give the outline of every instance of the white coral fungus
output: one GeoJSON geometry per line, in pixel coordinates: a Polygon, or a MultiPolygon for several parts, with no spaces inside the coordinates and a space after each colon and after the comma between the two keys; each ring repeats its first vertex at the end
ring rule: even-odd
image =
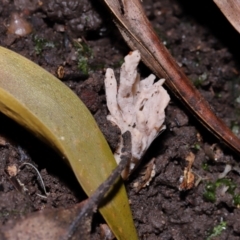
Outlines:
{"type": "MultiPolygon", "coordinates": [[[[160,131],[165,128],[164,122],[165,118],[164,110],[170,101],[170,97],[166,91],[162,86],[164,79],[162,79],[154,83],[155,77],[153,74],[141,81],[138,73],[137,72],[137,67],[141,58],[138,50],[131,52],[125,57],[120,73],[120,80],[119,87],[117,87],[117,82],[112,69],[107,68],[105,79],[105,84],[107,104],[110,114],[106,117],[109,120],[120,128],[122,134],[128,130],[131,132],[132,142],[132,159],[130,167],[130,171],[134,168],[137,162],[143,155],[152,142],[157,136],[160,131]]],[[[123,147],[121,141],[120,145],[115,154],[115,158],[118,164],[120,160],[121,151],[123,147]]]]}

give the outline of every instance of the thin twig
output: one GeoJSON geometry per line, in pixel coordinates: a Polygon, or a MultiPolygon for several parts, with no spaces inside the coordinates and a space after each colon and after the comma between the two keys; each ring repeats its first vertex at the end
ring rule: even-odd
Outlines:
{"type": "Polygon", "coordinates": [[[71,224],[66,235],[61,239],[63,240],[67,240],[71,239],[71,238],[78,227],[82,219],[87,217],[91,217],[93,213],[97,208],[97,207],[101,202],[104,196],[115,182],[118,177],[119,177],[131,158],[131,133],[128,131],[122,135],[125,148],[123,150],[121,161],[119,164],[107,179],[107,180],[102,183],[88,200],[81,210],[77,217],[75,219],[71,224]]]}
{"type": "Polygon", "coordinates": [[[27,165],[33,168],[36,172],[40,181],[40,184],[46,196],[50,195],[48,194],[50,193],[47,193],[45,186],[45,185],[42,178],[40,173],[36,167],[30,163],[25,162],[19,167],[21,168],[25,165],[27,165]]]}

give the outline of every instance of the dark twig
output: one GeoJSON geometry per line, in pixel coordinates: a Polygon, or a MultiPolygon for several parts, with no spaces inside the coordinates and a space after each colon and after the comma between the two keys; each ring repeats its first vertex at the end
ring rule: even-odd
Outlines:
{"type": "Polygon", "coordinates": [[[71,239],[74,233],[77,229],[83,219],[87,219],[92,218],[93,213],[94,213],[101,202],[105,195],[111,187],[116,181],[119,176],[120,176],[122,171],[124,170],[131,158],[131,133],[128,131],[122,135],[123,139],[124,147],[121,157],[121,161],[119,164],[107,179],[107,180],[102,183],[88,200],[81,210],[77,217],[74,220],[69,227],[67,234],[61,239],[63,240],[67,240],[71,239]]]}
{"type": "Polygon", "coordinates": [[[48,193],[47,193],[45,185],[40,173],[36,167],[32,164],[27,162],[25,162],[19,167],[21,168],[26,165],[27,165],[34,169],[37,174],[41,188],[43,189],[45,195],[48,196],[48,193]]]}

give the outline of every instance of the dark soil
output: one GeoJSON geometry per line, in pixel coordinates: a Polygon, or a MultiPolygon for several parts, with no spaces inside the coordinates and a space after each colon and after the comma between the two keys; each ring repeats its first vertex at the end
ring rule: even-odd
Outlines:
{"type": "MultiPolygon", "coordinates": [[[[172,100],[166,111],[166,121],[167,129],[155,141],[147,153],[140,167],[126,183],[136,228],[140,239],[156,239],[173,240],[194,239],[198,240],[207,239],[240,239],[240,196],[240,181],[238,167],[239,158],[235,156],[193,118],[179,101],[172,96],[172,100]],[[199,184],[186,191],[179,191],[180,179],[187,164],[185,159],[190,151],[196,155],[192,168],[196,182],[199,177],[204,178],[199,184]],[[149,187],[142,189],[137,193],[133,185],[141,179],[140,171],[154,156],[156,160],[156,175],[149,187]],[[227,164],[234,166],[236,170],[228,173],[220,186],[214,190],[215,186],[208,183],[214,183],[227,164]],[[224,223],[227,227],[216,237],[208,238],[213,232],[213,228],[224,223]],[[221,153],[216,162],[214,157],[217,151],[221,153]],[[225,185],[229,187],[227,192],[222,191],[225,185]]],[[[80,0],[65,1],[53,0],[44,0],[40,6],[37,1],[11,0],[0,0],[0,45],[13,50],[30,59],[58,77],[77,94],[91,111],[113,150],[117,147],[119,131],[106,120],[107,111],[103,81],[106,67],[112,67],[118,72],[124,56],[130,51],[112,22],[109,14],[100,1],[80,0]],[[24,37],[16,36],[8,31],[11,15],[16,12],[22,15],[32,26],[32,32],[24,37]],[[59,74],[60,66],[64,69],[64,75],[59,74]]],[[[143,3],[149,18],[158,34],[184,71],[211,105],[213,109],[239,137],[240,83],[239,73],[240,69],[239,48],[240,38],[215,5],[210,1],[144,0],[143,3]]],[[[5,116],[0,115],[0,222],[5,225],[9,220],[40,209],[72,206],[86,198],[72,172],[52,150],[5,116]],[[19,168],[23,162],[31,162],[40,172],[49,194],[47,199],[36,194],[44,194],[34,170],[26,166],[17,174],[18,178],[29,191],[29,196],[18,191],[6,172],[7,167],[15,165],[19,168]]],[[[99,224],[105,221],[96,214],[93,230],[93,239],[99,239],[99,224]]],[[[142,64],[139,69],[143,76],[149,75],[149,70],[142,64]]]]}

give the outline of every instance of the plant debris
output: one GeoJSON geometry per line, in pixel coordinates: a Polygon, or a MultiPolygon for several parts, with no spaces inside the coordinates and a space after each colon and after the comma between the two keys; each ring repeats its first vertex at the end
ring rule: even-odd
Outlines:
{"type": "Polygon", "coordinates": [[[181,191],[185,191],[190,189],[193,188],[194,184],[194,180],[195,178],[191,168],[195,158],[195,156],[191,151],[185,159],[188,163],[187,168],[186,166],[184,170],[184,174],[183,176],[180,180],[181,184],[180,183],[179,190],[181,191]]]}
{"type": "Polygon", "coordinates": [[[138,192],[143,188],[149,185],[156,173],[155,171],[156,167],[155,162],[155,158],[154,158],[144,167],[144,171],[140,171],[142,172],[140,173],[142,176],[140,182],[135,182],[133,186],[136,188],[136,192],[138,192]]]}

